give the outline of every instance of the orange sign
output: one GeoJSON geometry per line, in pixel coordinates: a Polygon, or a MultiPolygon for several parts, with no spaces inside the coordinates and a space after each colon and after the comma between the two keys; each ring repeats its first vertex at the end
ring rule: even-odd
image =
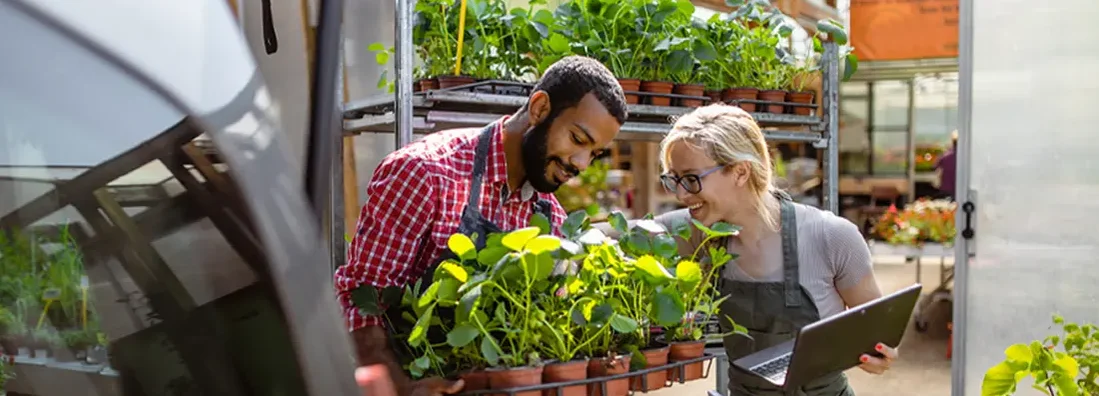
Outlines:
{"type": "Polygon", "coordinates": [[[932,58],[954,57],[958,55],[958,38],[959,0],[851,0],[850,13],[851,44],[855,47],[855,54],[862,60],[870,61],[881,60],[906,60],[932,58]]]}

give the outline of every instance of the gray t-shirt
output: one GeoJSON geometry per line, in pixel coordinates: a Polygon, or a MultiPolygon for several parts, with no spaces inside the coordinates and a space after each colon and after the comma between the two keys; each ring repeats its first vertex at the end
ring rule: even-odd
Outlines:
{"type": "MultiPolygon", "coordinates": [[[[853,287],[866,276],[872,274],[872,263],[869,249],[858,228],[851,222],[830,212],[795,203],[794,205],[798,230],[798,251],[800,284],[804,287],[812,298],[822,319],[844,311],[847,307],[837,290],[853,287]]],[[[781,237],[775,235],[762,240],[766,251],[761,268],[753,271],[757,276],[750,275],[732,261],[723,270],[723,276],[727,279],[751,282],[781,282],[783,278],[781,244],[781,237]]],[[[657,216],[655,220],[671,230],[675,225],[689,220],[689,213],[684,208],[657,216]]],[[[689,256],[702,241],[702,234],[695,232],[690,241],[680,243],[680,255],[689,256]]],[[[736,244],[731,242],[727,249],[732,253],[736,253],[736,244]]]]}

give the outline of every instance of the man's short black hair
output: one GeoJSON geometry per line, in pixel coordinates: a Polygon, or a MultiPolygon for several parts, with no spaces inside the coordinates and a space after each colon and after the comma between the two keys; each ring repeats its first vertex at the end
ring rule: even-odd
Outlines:
{"type": "Polygon", "coordinates": [[[587,57],[574,55],[565,57],[551,65],[535,85],[532,92],[543,91],[548,93],[551,109],[547,120],[553,120],[562,110],[577,106],[584,96],[590,93],[594,94],[597,99],[620,124],[624,123],[627,118],[627,106],[623,91],[615,76],[602,64],[597,60],[587,57]]]}

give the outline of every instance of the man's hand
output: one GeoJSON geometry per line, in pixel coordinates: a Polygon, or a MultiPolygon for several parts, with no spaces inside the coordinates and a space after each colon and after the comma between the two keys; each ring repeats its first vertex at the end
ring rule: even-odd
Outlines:
{"type": "MultiPolygon", "coordinates": [[[[384,364],[377,364],[358,368],[355,373],[356,381],[366,396],[398,396],[397,390],[384,364]]],[[[415,382],[412,386],[412,396],[429,396],[455,394],[461,391],[464,386],[463,380],[453,381],[432,377],[415,382]]]]}
{"type": "Polygon", "coordinates": [[[396,389],[384,364],[377,364],[376,365],[360,367],[356,370],[355,375],[356,381],[362,390],[364,396],[398,396],[396,389]]]}
{"type": "Polygon", "coordinates": [[[455,394],[461,391],[465,385],[462,380],[452,381],[435,377],[427,378],[416,381],[411,381],[391,354],[386,331],[380,327],[364,327],[351,333],[357,350],[358,359],[363,366],[356,371],[356,380],[362,378],[359,386],[377,386],[368,384],[384,383],[384,387],[377,390],[381,396],[431,396],[455,394]],[[383,375],[383,379],[378,379],[377,375],[383,375]],[[393,393],[383,393],[387,391],[393,393]]]}

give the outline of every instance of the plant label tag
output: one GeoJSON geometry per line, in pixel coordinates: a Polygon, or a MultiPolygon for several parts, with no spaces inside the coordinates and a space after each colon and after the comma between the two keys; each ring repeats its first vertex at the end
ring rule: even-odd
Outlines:
{"type": "Polygon", "coordinates": [[[61,290],[57,288],[48,288],[43,293],[43,300],[58,300],[61,294],[61,290]]]}
{"type": "Polygon", "coordinates": [[[80,281],[80,287],[84,289],[90,288],[89,287],[89,280],[86,274],[85,276],[81,276],[80,281]]]}

